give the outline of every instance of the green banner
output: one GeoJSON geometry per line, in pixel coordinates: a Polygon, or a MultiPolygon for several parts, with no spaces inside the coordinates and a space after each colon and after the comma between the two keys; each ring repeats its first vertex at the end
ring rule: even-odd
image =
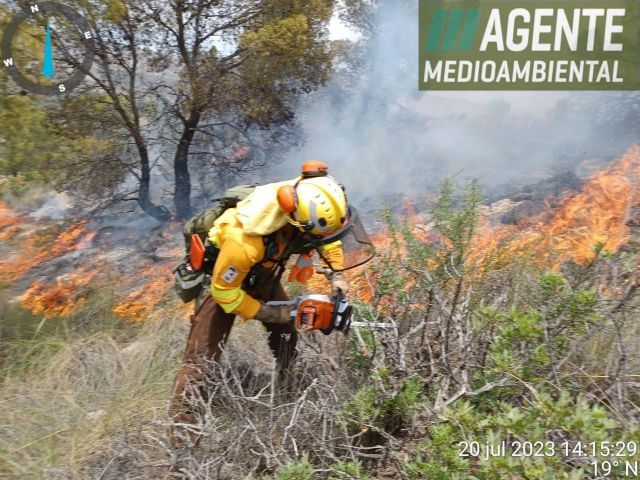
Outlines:
{"type": "Polygon", "coordinates": [[[640,90],[640,0],[581,0],[569,1],[527,0],[523,1],[443,0],[420,0],[419,29],[419,89],[424,90],[640,90]]]}

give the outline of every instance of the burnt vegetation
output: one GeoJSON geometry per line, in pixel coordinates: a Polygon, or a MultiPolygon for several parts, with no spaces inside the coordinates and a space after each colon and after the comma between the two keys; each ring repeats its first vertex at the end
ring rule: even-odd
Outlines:
{"type": "MultiPolygon", "coordinates": [[[[596,245],[590,260],[583,263],[566,261],[553,268],[541,261],[522,262],[515,257],[496,263],[487,252],[474,252],[481,201],[478,185],[470,184],[461,196],[447,183],[429,213],[435,227],[428,241],[409,223],[386,215],[386,247],[374,265],[356,280],[362,302],[358,306],[359,319],[395,324],[390,331],[360,329],[345,337],[304,336],[303,356],[289,379],[276,379],[274,369],[259,373],[230,352],[221,364],[211,366],[206,382],[207,396],[199,398],[200,423],[194,428],[202,437],[198,446],[176,455],[174,468],[189,478],[455,478],[582,478],[591,474],[594,456],[540,456],[473,458],[461,457],[463,441],[487,445],[505,442],[551,442],[575,446],[577,442],[636,442],[638,348],[633,333],[638,316],[637,249],[613,254],[596,245]]],[[[496,250],[510,248],[507,237],[496,250]]]]}
{"type": "MultiPolygon", "coordinates": [[[[0,404],[15,415],[2,426],[4,473],[59,478],[258,478],[262,479],[487,478],[581,478],[592,474],[592,455],[461,458],[464,441],[483,445],[517,441],[566,443],[638,441],[637,420],[639,354],[637,341],[639,240],[632,198],[624,206],[625,233],[617,252],[594,243],[590,257],[578,262],[559,249],[542,256],[549,244],[521,245],[518,235],[496,235],[491,246],[484,242],[487,216],[478,183],[459,188],[447,181],[427,210],[428,227],[386,212],[381,217],[384,227],[376,236],[380,254],[368,268],[351,276],[358,319],[393,324],[391,330],[354,329],[347,335],[302,334],[299,359],[288,376],[279,376],[256,325],[237,326],[220,363],[206,364],[203,384],[190,386],[198,422],[189,429],[200,440],[177,450],[168,446],[166,405],[188,325],[172,317],[179,314],[172,296],[137,324],[116,320],[113,314],[115,287],[95,281],[86,301],[65,318],[44,322],[7,302],[3,317],[20,318],[3,342],[3,387],[0,404]],[[51,412],[56,421],[43,425],[44,412],[51,412]]],[[[578,214],[567,228],[576,228],[585,219],[578,214]]],[[[557,209],[571,208],[567,199],[557,209]]]]}
{"type": "MultiPolygon", "coordinates": [[[[633,147],[625,157],[589,176],[576,167],[587,158],[603,164],[637,141],[640,97],[635,93],[570,95],[546,119],[520,124],[499,104],[478,119],[450,113],[443,117],[406,107],[407,96],[367,73],[388,68],[375,53],[416,2],[342,1],[342,18],[362,35],[362,42],[329,42],[327,25],[339,1],[74,1],[99,33],[94,70],[77,93],[56,104],[20,94],[0,69],[0,137],[0,229],[0,476],[12,478],[78,479],[241,478],[266,480],[594,478],[593,461],[606,459],[601,445],[619,445],[625,461],[639,461],[638,406],[640,402],[639,286],[640,239],[639,148],[633,147]],[[203,384],[191,385],[197,420],[183,449],[169,447],[167,405],[184,346],[190,311],[171,293],[172,270],[182,254],[179,219],[226,187],[259,173],[304,140],[296,117],[299,99],[325,84],[333,74],[333,83],[314,98],[311,138],[328,122],[352,141],[355,163],[343,162],[363,203],[377,206],[385,193],[399,206],[406,190],[422,195],[433,189],[447,166],[480,166],[498,177],[513,168],[529,177],[533,161],[552,161],[540,139],[570,147],[557,155],[563,168],[552,177],[484,198],[480,184],[444,182],[434,200],[397,215],[397,210],[378,212],[375,240],[379,255],[369,265],[349,275],[357,320],[389,323],[390,330],[358,328],[345,335],[302,334],[299,359],[288,375],[279,376],[258,324],[236,325],[221,362],[206,365],[203,384]],[[463,456],[462,441],[495,446],[503,442],[554,442],[555,454],[516,456],[463,456]],[[446,137],[457,147],[466,143],[465,164],[449,159],[439,141],[446,137]],[[579,442],[598,444],[595,456],[585,447],[579,456],[579,442]],[[368,173],[382,172],[373,183],[359,182],[368,173]],[[508,139],[509,148],[493,151],[483,144],[500,145],[508,139]],[[51,185],[71,195],[51,198],[51,185]],[[323,100],[330,106],[328,118],[321,116],[323,100]],[[167,45],[167,56],[149,45],[167,45]]],[[[286,285],[290,295],[325,288],[316,278],[306,287],[286,285]]],[[[411,59],[395,75],[412,79],[411,59]]],[[[0,4],[0,26],[12,12],[0,4]]]]}

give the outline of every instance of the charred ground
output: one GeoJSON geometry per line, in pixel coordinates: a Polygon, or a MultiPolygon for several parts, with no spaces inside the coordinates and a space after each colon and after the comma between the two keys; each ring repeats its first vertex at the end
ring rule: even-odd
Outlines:
{"type": "MultiPolygon", "coordinates": [[[[640,151],[633,147],[626,155],[581,178],[568,175],[522,188],[510,196],[486,205],[476,183],[457,189],[448,182],[427,209],[407,205],[406,215],[382,214],[375,239],[380,253],[373,264],[351,276],[359,319],[393,322],[398,327],[386,333],[361,329],[347,336],[303,335],[301,358],[286,385],[277,379],[261,332],[254,324],[237,325],[222,364],[209,366],[206,395],[197,400],[203,439],[197,447],[174,452],[166,443],[166,405],[188,327],[189,308],[181,307],[171,290],[172,268],[181,255],[180,224],[141,223],[118,217],[78,219],[77,212],[56,219],[31,216],[47,199],[41,196],[3,205],[0,221],[2,244],[2,385],[0,404],[7,415],[1,426],[0,472],[12,478],[280,478],[503,478],[579,478],[590,476],[592,457],[460,458],[460,441],[494,442],[516,440],[565,442],[640,441],[637,425],[639,359],[638,332],[639,193],[640,151]]],[[[317,292],[325,286],[316,278],[306,288],[317,292]]]]}

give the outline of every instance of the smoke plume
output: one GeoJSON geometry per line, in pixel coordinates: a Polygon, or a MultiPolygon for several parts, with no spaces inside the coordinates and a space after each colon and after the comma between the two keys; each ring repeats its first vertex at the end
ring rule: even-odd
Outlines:
{"type": "Polygon", "coordinates": [[[335,176],[346,185],[352,201],[362,206],[374,208],[402,197],[420,199],[435,191],[443,178],[454,176],[459,179],[478,178],[490,192],[505,191],[518,185],[538,180],[559,170],[581,170],[591,163],[610,159],[624,152],[630,144],[638,141],[638,135],[632,127],[638,122],[638,94],[595,92],[422,92],[418,90],[418,2],[398,1],[381,1],[374,9],[371,31],[364,31],[337,65],[336,74],[329,85],[305,99],[297,115],[305,132],[304,147],[289,152],[284,162],[271,168],[270,177],[295,177],[301,162],[307,159],[321,159],[329,163],[335,176]]]}

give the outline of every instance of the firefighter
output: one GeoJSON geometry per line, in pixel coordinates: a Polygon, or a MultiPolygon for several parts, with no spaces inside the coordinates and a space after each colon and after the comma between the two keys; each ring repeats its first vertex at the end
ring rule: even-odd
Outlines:
{"type": "MultiPolygon", "coordinates": [[[[234,208],[229,208],[216,220],[208,233],[208,242],[218,250],[213,268],[210,293],[198,307],[193,318],[182,365],[176,377],[170,411],[175,425],[193,423],[195,418],[189,407],[189,392],[202,378],[201,368],[205,360],[217,360],[236,318],[261,321],[268,333],[268,344],[275,357],[280,372],[286,372],[296,354],[297,333],[290,316],[291,307],[268,305],[269,300],[289,300],[279,280],[285,264],[291,254],[307,253],[311,246],[317,249],[324,260],[341,270],[343,259],[341,243],[330,239],[347,224],[349,211],[343,187],[328,175],[328,165],[317,161],[304,163],[301,177],[294,180],[259,186],[234,208]]],[[[329,278],[333,291],[347,293],[348,285],[343,274],[337,270],[329,278]]],[[[174,426],[171,437],[173,446],[182,446],[184,437],[174,426]]]]}

